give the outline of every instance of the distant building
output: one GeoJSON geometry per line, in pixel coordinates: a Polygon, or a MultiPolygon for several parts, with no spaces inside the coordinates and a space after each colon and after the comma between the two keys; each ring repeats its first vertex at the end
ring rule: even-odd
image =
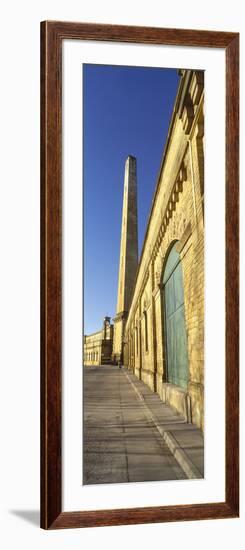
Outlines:
{"type": "MultiPolygon", "coordinates": [[[[140,259],[138,263],[136,158],[130,156],[126,159],[119,271],[117,310],[114,320],[114,337],[111,341],[111,357],[113,362],[120,360],[153,390],[158,393],[163,401],[171,405],[189,421],[203,428],[204,424],[204,143],[204,71],[182,70],[180,82],[152,205],[140,259]]],[[[99,352],[90,362],[86,359],[85,364],[102,364],[99,353],[102,332],[85,337],[84,353],[92,352],[92,341],[94,337],[94,353],[99,352]]]]}
{"type": "Polygon", "coordinates": [[[92,334],[84,336],[84,365],[99,365],[111,363],[112,352],[113,338],[113,326],[110,322],[110,317],[105,317],[103,322],[103,326],[101,330],[92,334]]]}

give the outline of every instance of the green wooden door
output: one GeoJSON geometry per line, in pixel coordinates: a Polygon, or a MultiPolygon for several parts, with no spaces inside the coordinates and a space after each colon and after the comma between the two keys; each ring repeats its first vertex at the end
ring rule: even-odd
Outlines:
{"type": "Polygon", "coordinates": [[[176,250],[176,245],[174,245],[169,255],[165,268],[163,281],[164,287],[165,324],[165,333],[166,337],[165,346],[167,358],[167,374],[168,382],[186,388],[188,380],[188,362],[187,341],[185,321],[184,300],[183,282],[182,267],[179,254],[176,250]]]}

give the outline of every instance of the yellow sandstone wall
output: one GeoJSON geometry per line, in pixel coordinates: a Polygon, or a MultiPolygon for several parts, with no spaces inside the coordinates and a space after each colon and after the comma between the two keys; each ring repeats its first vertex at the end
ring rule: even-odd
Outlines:
{"type": "Polygon", "coordinates": [[[84,336],[83,347],[83,364],[86,366],[92,365],[96,365],[109,364],[111,361],[112,350],[113,336],[113,326],[110,322],[110,318],[105,316],[103,324],[102,330],[92,334],[84,336]]]}
{"type": "Polygon", "coordinates": [[[101,363],[101,358],[102,336],[102,331],[99,331],[88,336],[84,336],[84,340],[83,361],[84,365],[100,365],[101,363]]]}
{"type": "Polygon", "coordinates": [[[125,364],[135,372],[137,377],[142,379],[153,391],[157,391],[162,399],[170,404],[188,420],[203,428],[204,424],[204,247],[204,218],[203,205],[204,183],[204,162],[203,153],[204,113],[203,72],[183,71],[182,78],[163,159],[145,239],[132,301],[125,330],[125,364]],[[166,371],[165,343],[165,333],[163,309],[163,291],[162,278],[167,256],[172,245],[177,242],[182,265],[185,313],[188,348],[189,378],[186,390],[168,383],[166,371]],[[146,346],[146,322],[147,324],[148,344],[146,346]]]}

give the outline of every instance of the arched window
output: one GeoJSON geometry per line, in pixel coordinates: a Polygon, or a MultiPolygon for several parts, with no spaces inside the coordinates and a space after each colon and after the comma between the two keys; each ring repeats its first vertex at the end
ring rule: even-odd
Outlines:
{"type": "Polygon", "coordinates": [[[188,358],[187,339],[185,317],[184,292],[182,268],[181,259],[175,243],[172,247],[168,257],[164,271],[163,280],[164,324],[165,328],[164,333],[164,346],[166,354],[167,374],[167,380],[171,383],[186,388],[188,381],[188,358]]]}

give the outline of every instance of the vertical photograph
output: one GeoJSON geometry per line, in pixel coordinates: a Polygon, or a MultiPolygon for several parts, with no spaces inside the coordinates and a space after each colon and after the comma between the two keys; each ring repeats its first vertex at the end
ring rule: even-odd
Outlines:
{"type": "Polygon", "coordinates": [[[204,342],[204,290],[204,71],[189,69],[119,66],[83,64],[83,328],[81,336],[83,343],[82,368],[83,400],[83,485],[137,482],[200,479],[204,477],[204,399],[205,395],[204,342]]]}

